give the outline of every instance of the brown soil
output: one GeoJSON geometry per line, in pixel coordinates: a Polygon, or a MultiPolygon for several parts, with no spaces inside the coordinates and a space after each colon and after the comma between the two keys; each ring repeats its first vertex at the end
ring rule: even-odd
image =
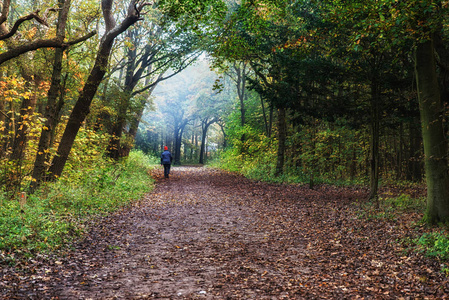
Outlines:
{"type": "Polygon", "coordinates": [[[204,168],[178,167],[172,169],[171,179],[163,179],[162,170],[154,171],[158,182],[155,190],[138,203],[100,221],[90,230],[89,234],[64,257],[40,259],[31,270],[4,269],[0,297],[6,299],[296,299],[437,299],[448,298],[449,289],[448,280],[440,271],[439,263],[414,252],[408,252],[401,243],[404,237],[418,235],[424,228],[410,225],[420,218],[419,214],[408,214],[406,219],[390,218],[368,220],[359,218],[357,213],[360,206],[352,203],[366,197],[366,192],[353,189],[340,189],[324,186],[311,190],[303,186],[272,185],[255,182],[225,172],[204,168]]]}

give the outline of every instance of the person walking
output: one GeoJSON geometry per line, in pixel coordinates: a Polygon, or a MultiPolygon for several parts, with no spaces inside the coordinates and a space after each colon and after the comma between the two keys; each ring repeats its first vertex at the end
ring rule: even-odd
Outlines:
{"type": "Polygon", "coordinates": [[[164,152],[162,152],[161,157],[161,165],[165,166],[164,167],[164,176],[165,178],[169,178],[170,169],[173,158],[171,154],[168,150],[168,148],[166,145],[164,148],[164,152]]]}

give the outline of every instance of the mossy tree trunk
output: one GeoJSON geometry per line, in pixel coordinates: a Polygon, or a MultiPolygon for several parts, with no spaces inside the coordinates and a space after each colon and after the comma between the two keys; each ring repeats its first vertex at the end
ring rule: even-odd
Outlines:
{"type": "Polygon", "coordinates": [[[415,70],[418,92],[424,150],[425,160],[425,170],[427,189],[427,221],[432,224],[449,221],[449,180],[447,154],[447,141],[444,133],[442,107],[440,91],[436,69],[435,52],[433,40],[428,40],[417,45],[415,53],[415,70]]]}

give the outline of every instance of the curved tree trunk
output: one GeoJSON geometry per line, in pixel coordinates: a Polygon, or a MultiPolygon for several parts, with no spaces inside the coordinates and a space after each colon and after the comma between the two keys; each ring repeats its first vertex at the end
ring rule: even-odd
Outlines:
{"type": "Polygon", "coordinates": [[[126,30],[140,19],[140,13],[136,7],[136,1],[131,1],[127,17],[120,25],[116,26],[112,14],[112,0],[102,0],[102,6],[106,27],[106,32],[101,41],[94,65],[89,75],[85,85],[74,107],[70,116],[58,148],[57,153],[52,162],[49,171],[53,179],[57,179],[61,175],[78,132],[90,110],[90,105],[99,85],[101,82],[106,72],[110,54],[115,38],[126,30]]]}
{"type": "Polygon", "coordinates": [[[87,115],[90,111],[90,105],[98,87],[102,80],[106,71],[110,52],[112,48],[112,42],[108,45],[103,45],[98,52],[95,64],[81,93],[72,111],[59,145],[56,156],[55,156],[49,169],[52,179],[56,179],[61,175],[78,132],[87,115]]]}
{"type": "Polygon", "coordinates": [[[215,118],[211,120],[208,120],[206,119],[202,121],[202,133],[199,159],[199,164],[204,164],[205,149],[207,133],[209,126],[217,121],[215,118]]]}
{"type": "Polygon", "coordinates": [[[176,165],[180,165],[181,163],[181,150],[182,138],[184,131],[185,127],[187,123],[183,124],[182,123],[179,129],[178,132],[175,136],[175,149],[174,154],[175,152],[174,163],[176,165]]]}
{"type": "Polygon", "coordinates": [[[57,124],[57,120],[59,112],[57,102],[60,90],[61,76],[63,54],[63,50],[58,47],[55,51],[54,65],[51,84],[48,94],[47,107],[46,105],[45,115],[46,119],[42,128],[42,129],[32,175],[33,180],[30,187],[30,192],[33,192],[41,183],[44,178],[46,169],[46,164],[48,156],[48,150],[50,146],[51,136],[54,129],[57,124]]]}
{"type": "MultiPolygon", "coordinates": [[[[62,93],[61,86],[62,63],[63,59],[64,49],[56,47],[55,52],[53,70],[52,74],[51,85],[47,94],[47,104],[45,110],[45,117],[46,119],[42,128],[32,175],[33,180],[30,186],[30,192],[33,192],[41,183],[44,179],[46,168],[46,164],[49,159],[48,151],[51,144],[52,137],[56,127],[60,110],[62,107],[62,97],[58,103],[57,99],[62,93]]],[[[60,8],[66,7],[66,9],[61,10],[58,18],[57,33],[63,40],[65,36],[65,31],[68,14],[68,9],[70,6],[70,0],[58,0],[60,8]]]]}

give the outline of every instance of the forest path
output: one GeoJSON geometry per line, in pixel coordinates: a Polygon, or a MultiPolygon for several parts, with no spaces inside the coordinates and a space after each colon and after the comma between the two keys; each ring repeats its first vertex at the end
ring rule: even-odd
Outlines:
{"type": "Polygon", "coordinates": [[[174,167],[169,180],[163,179],[162,170],[156,170],[154,174],[157,179],[157,187],[140,202],[101,221],[69,255],[35,271],[32,283],[16,289],[16,298],[55,299],[327,299],[360,298],[370,299],[425,298],[445,298],[449,289],[447,278],[437,271],[439,265],[416,254],[403,255],[404,250],[397,241],[409,230],[406,223],[386,220],[367,221],[357,218],[355,200],[364,198],[366,194],[355,189],[340,189],[323,186],[313,190],[299,186],[272,185],[253,181],[221,171],[196,167],[174,167]]]}

